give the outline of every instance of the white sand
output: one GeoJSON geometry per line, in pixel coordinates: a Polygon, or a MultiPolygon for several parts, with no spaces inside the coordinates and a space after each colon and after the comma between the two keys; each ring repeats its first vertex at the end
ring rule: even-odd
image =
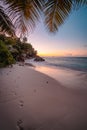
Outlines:
{"type": "Polygon", "coordinates": [[[28,67],[15,65],[13,68],[10,68],[0,69],[0,130],[86,130],[87,128],[87,91],[83,89],[79,90],[70,88],[67,88],[61,85],[60,83],[53,79],[28,67]]]}

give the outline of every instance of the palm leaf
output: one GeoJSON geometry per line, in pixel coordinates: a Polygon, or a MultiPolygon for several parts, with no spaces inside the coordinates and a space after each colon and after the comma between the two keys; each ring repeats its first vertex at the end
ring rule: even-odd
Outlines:
{"type": "Polygon", "coordinates": [[[7,15],[6,15],[2,6],[0,6],[0,32],[2,32],[6,33],[10,35],[14,35],[14,27],[11,21],[7,15]]]}
{"type": "Polygon", "coordinates": [[[40,16],[42,15],[42,12],[44,12],[45,20],[45,24],[47,28],[50,32],[56,32],[58,30],[59,26],[63,24],[64,23],[66,19],[69,15],[73,8],[74,7],[76,9],[82,5],[87,5],[87,0],[3,0],[4,4],[8,6],[7,7],[6,11],[9,15],[9,16],[13,22],[15,26],[18,33],[18,34],[22,35],[26,34],[27,31],[31,32],[36,25],[38,20],[40,20],[40,16]]]}
{"type": "Polygon", "coordinates": [[[63,24],[68,16],[74,7],[74,9],[76,9],[82,5],[87,5],[87,0],[47,0],[47,1],[44,6],[45,23],[46,27],[48,30],[48,31],[52,32],[56,32],[58,30],[59,26],[63,24]]]}
{"type": "Polygon", "coordinates": [[[40,17],[41,9],[42,11],[43,0],[3,0],[6,5],[8,5],[7,9],[6,9],[9,15],[9,16],[12,20],[17,30],[18,29],[20,30],[20,34],[22,32],[23,34],[27,32],[28,30],[31,31],[35,26],[37,22],[38,20],[39,22],[40,17]]]}
{"type": "Polygon", "coordinates": [[[74,4],[74,6],[78,7],[79,6],[87,5],[87,0],[73,0],[74,4]]]}
{"type": "Polygon", "coordinates": [[[66,18],[69,14],[72,8],[72,1],[70,0],[48,0],[46,4],[45,5],[44,11],[45,15],[45,23],[47,27],[50,32],[56,32],[57,31],[59,26],[64,23],[64,22],[66,18]]]}

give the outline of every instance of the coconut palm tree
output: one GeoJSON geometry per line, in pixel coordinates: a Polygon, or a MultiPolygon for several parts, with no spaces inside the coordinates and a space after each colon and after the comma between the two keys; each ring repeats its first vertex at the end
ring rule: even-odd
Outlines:
{"type": "MultiPolygon", "coordinates": [[[[56,32],[61,24],[63,24],[65,20],[68,16],[72,10],[74,7],[74,9],[82,5],[87,5],[87,0],[3,0],[3,3],[7,14],[12,21],[18,33],[18,34],[22,35],[26,34],[27,31],[31,32],[39,20],[40,20],[41,16],[44,16],[44,21],[47,28],[50,32],[56,32]]],[[[4,26],[3,26],[4,28],[6,27],[4,26]]],[[[0,0],[1,2],[2,0],[0,0]]],[[[1,9],[0,11],[1,13],[1,9]]],[[[1,24],[0,26],[2,26],[1,24]]]]}

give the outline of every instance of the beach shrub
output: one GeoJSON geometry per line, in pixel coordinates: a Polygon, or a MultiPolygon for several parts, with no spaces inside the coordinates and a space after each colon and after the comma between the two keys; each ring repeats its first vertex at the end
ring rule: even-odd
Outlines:
{"type": "Polygon", "coordinates": [[[13,47],[15,49],[16,49],[15,53],[12,53],[13,56],[16,60],[19,55],[19,57],[24,56],[26,60],[26,58],[31,58],[32,56],[32,58],[36,56],[37,54],[37,52],[30,43],[16,42],[15,46],[14,44],[13,47]]]}
{"type": "Polygon", "coordinates": [[[27,43],[27,39],[25,36],[21,42],[21,39],[16,37],[15,38],[11,37],[8,37],[3,34],[0,34],[0,42],[1,46],[0,51],[0,66],[5,66],[10,64],[13,63],[13,59],[15,59],[15,61],[24,61],[25,59],[29,59],[33,58],[37,56],[37,52],[30,43],[27,43]],[[3,55],[5,56],[2,56],[3,55]],[[7,56],[8,55],[10,56],[7,56]],[[8,57],[10,58],[7,58],[8,57]]]}
{"type": "Polygon", "coordinates": [[[5,42],[6,45],[12,45],[16,44],[16,40],[11,38],[12,37],[6,37],[5,42]]]}
{"type": "Polygon", "coordinates": [[[16,62],[15,61],[13,57],[8,49],[5,44],[1,39],[0,41],[0,67],[4,67],[12,64],[16,62]]]}

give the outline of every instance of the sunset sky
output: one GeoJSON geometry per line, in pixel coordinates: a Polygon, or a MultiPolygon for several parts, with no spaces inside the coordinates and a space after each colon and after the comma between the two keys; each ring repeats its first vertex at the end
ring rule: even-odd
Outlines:
{"type": "Polygon", "coordinates": [[[55,34],[53,34],[49,33],[43,24],[43,23],[38,24],[36,28],[33,33],[29,35],[28,40],[38,52],[39,55],[46,56],[87,56],[87,7],[83,7],[76,11],[74,11],[72,12],[69,17],[68,17],[63,25],[59,27],[59,31],[55,34]]]}

